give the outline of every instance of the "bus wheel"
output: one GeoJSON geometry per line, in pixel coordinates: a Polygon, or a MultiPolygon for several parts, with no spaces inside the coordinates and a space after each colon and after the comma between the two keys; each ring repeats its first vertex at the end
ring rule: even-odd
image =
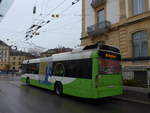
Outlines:
{"type": "Polygon", "coordinates": [[[61,96],[62,96],[63,92],[63,87],[61,83],[62,82],[56,82],[54,86],[54,88],[56,95],[61,96]]]}
{"type": "Polygon", "coordinates": [[[30,78],[28,76],[26,79],[26,84],[29,85],[30,85],[30,78]]]}

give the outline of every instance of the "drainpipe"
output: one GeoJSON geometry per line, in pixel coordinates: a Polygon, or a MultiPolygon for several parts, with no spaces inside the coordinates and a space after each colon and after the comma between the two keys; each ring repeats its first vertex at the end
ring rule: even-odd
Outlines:
{"type": "Polygon", "coordinates": [[[148,68],[147,73],[147,77],[148,89],[150,89],[150,70],[148,68]]]}
{"type": "Polygon", "coordinates": [[[149,91],[148,96],[150,99],[150,70],[148,70],[148,75],[147,76],[148,80],[147,78],[148,84],[148,89],[149,91]]]}

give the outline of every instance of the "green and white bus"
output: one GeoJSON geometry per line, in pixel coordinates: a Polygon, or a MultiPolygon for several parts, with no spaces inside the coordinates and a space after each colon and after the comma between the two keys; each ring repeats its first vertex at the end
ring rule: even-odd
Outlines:
{"type": "Polygon", "coordinates": [[[62,53],[53,55],[49,57],[27,60],[23,62],[23,73],[21,77],[21,81],[33,86],[35,86],[55,91],[56,94],[59,95],[66,94],[83,98],[95,98],[93,99],[119,95],[123,93],[122,81],[121,68],[120,61],[121,63],[121,57],[119,49],[106,45],[99,44],[95,44],[95,45],[88,46],[73,50],[70,52],[62,53]]]}

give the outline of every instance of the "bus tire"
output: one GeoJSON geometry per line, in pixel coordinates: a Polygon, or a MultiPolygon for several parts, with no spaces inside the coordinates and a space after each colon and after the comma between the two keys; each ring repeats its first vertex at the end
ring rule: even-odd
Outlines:
{"type": "Polygon", "coordinates": [[[30,85],[30,78],[28,76],[26,79],[26,84],[29,85],[30,85]]]}
{"type": "Polygon", "coordinates": [[[63,86],[61,82],[56,82],[54,86],[54,90],[56,94],[56,95],[61,96],[62,96],[63,92],[63,86]]]}

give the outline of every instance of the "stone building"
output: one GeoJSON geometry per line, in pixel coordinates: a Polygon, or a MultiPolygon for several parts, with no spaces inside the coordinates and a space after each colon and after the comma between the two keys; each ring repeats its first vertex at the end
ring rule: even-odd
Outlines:
{"type": "Polygon", "coordinates": [[[122,60],[123,74],[125,79],[134,79],[139,81],[143,83],[144,84],[149,84],[150,82],[150,71],[149,73],[150,67],[150,0],[82,0],[82,32],[81,45],[90,45],[98,42],[114,46],[120,48],[122,56],[122,60]]]}
{"type": "Polygon", "coordinates": [[[18,71],[22,64],[23,60],[25,60],[35,58],[34,56],[29,53],[24,52],[16,50],[17,49],[12,49],[11,46],[8,45],[4,42],[0,40],[0,71],[5,71],[15,69],[17,71],[18,71]]]}
{"type": "Polygon", "coordinates": [[[33,57],[35,56],[33,56],[29,53],[24,52],[16,50],[11,49],[10,54],[9,62],[10,66],[10,70],[14,70],[13,69],[17,71],[19,70],[19,67],[20,69],[24,60],[35,58],[33,57]]]}
{"type": "Polygon", "coordinates": [[[10,46],[9,46],[4,42],[0,40],[0,70],[4,70],[9,63],[10,53],[10,46]]]}

